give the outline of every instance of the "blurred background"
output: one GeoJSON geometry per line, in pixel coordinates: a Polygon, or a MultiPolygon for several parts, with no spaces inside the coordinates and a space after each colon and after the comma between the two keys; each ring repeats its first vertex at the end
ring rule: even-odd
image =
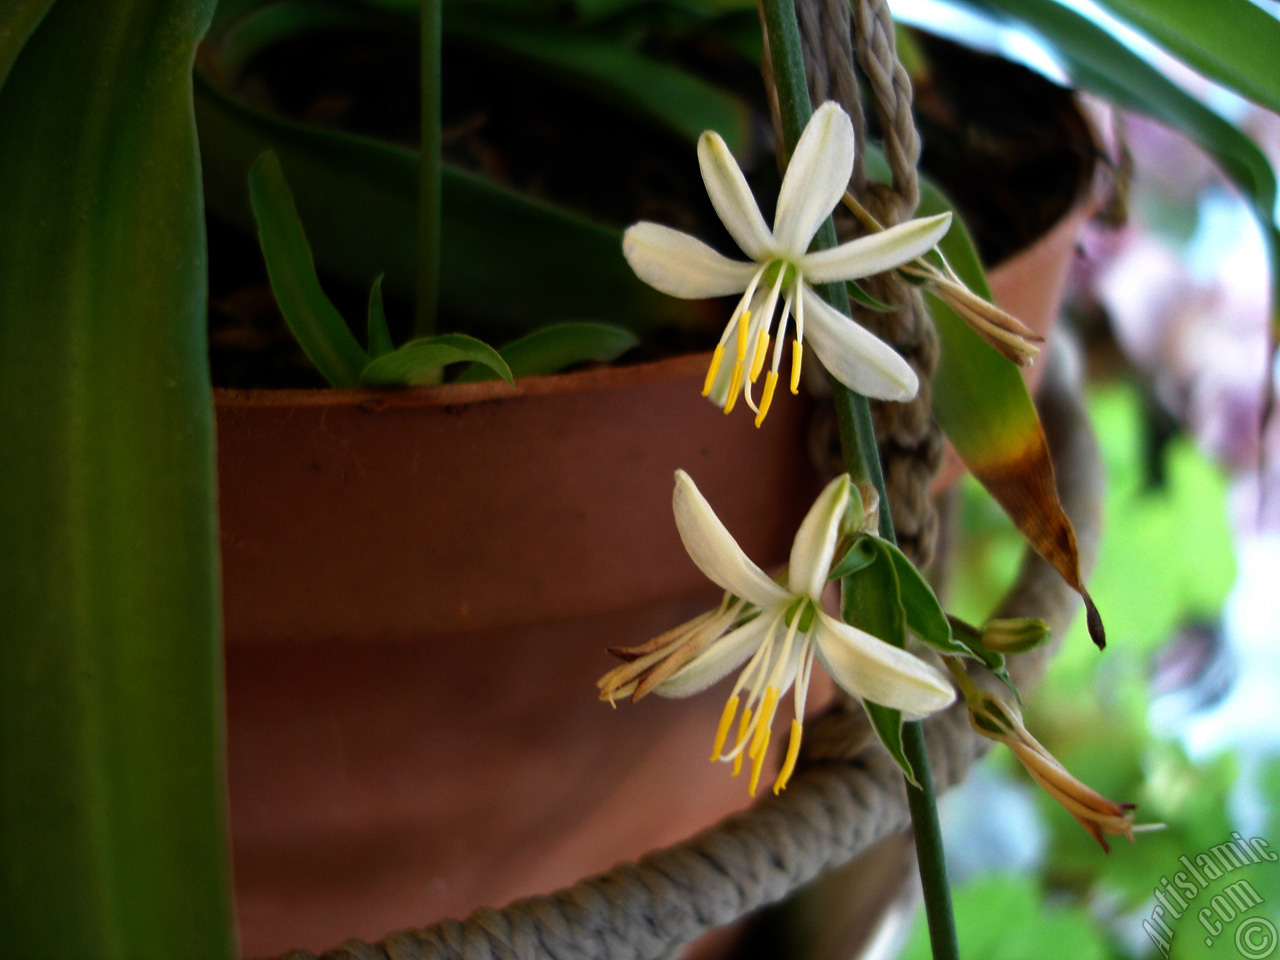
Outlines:
{"type": "MultiPolygon", "coordinates": [[[[963,955],[994,960],[1040,957],[1102,958],[1271,956],[1275,951],[1274,925],[1236,944],[1237,919],[1214,934],[1217,915],[1197,915],[1225,885],[1245,877],[1264,902],[1239,914],[1280,921],[1280,867],[1266,861],[1232,873],[1201,892],[1163,946],[1142,927],[1158,903],[1154,893],[1190,859],[1238,833],[1280,845],[1280,488],[1275,418],[1262,437],[1267,371],[1268,274],[1263,241],[1249,210],[1214,166],[1188,139],[1150,120],[1099,106],[1095,112],[1117,175],[1118,197],[1128,215],[1088,225],[1073,270],[1067,322],[1082,346],[1091,411],[1107,470],[1104,539],[1090,588],[1108,623],[1109,646],[1101,657],[1078,622],[1027,705],[1028,728],[1075,774],[1111,799],[1137,803],[1137,822],[1166,825],[1102,855],[1068,814],[1036,789],[1007,751],[998,750],[942,805],[963,955]]],[[[980,620],[1017,563],[1021,542],[1006,519],[974,481],[964,487],[961,523],[968,546],[956,571],[952,603],[959,615],[980,620]]],[[[1056,64],[1028,35],[964,17],[935,3],[894,2],[901,19],[973,41],[1055,77],[1056,64]]],[[[1280,159],[1280,118],[1206,82],[1131,34],[1132,48],[1253,136],[1275,165],[1280,159]]],[[[923,960],[929,956],[923,920],[916,916],[902,957],[923,960]]],[[[1092,4],[1076,3],[1090,18],[1107,19],[1092,4]]]]}

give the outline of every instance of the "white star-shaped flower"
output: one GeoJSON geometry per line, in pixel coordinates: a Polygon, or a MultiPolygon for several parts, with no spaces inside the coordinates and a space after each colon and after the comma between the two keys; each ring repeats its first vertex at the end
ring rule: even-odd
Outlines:
{"type": "Polygon", "coordinates": [[[810,285],[864,278],[907,263],[932,248],[950,227],[950,213],[918,219],[822,251],[808,252],[810,241],[846,191],[852,169],[855,145],[851,120],[837,104],[828,101],[813,114],[794,151],[781,185],[773,230],[768,227],[737,164],[722,138],[713,131],[704,132],[697,143],[700,167],[712,204],[730,234],[750,261],[733,261],[688,234],[651,222],[636,223],[624,233],[623,253],[641,280],[670,295],[688,300],[742,294],[715,352],[702,394],[709,395],[717,383],[728,341],[735,340],[735,354],[724,406],[729,413],[741,392],[762,423],[772,401],[790,318],[795,320],[790,386],[797,393],[805,336],[826,368],[841,383],[872,398],[900,401],[912,398],[919,388],[915,372],[892,348],[823,300],[810,285]],[[764,369],[772,337],[772,359],[758,408],[750,390],[764,369]]]}
{"type": "Polygon", "coordinates": [[[754,794],[762,768],[779,699],[795,686],[795,711],[786,758],[774,786],[775,793],[784,788],[798,758],[807,691],[814,657],[846,692],[919,719],[947,706],[954,700],[954,688],[941,672],[909,653],[828,615],[820,604],[851,497],[851,480],[845,474],[828,484],[804,518],[793,543],[785,587],[774,581],[746,556],[685,472],[677,471],[673,505],[683,545],[702,572],[728,592],[719,607],[640,647],[613,651],[627,662],[599,680],[602,700],[648,693],[680,698],[700,692],[746,663],[730,694],[715,737],[712,760],[732,761],[737,774],[744,754],[752,760],[750,791],[754,794]],[[724,750],[738,707],[743,707],[733,747],[724,750]]]}

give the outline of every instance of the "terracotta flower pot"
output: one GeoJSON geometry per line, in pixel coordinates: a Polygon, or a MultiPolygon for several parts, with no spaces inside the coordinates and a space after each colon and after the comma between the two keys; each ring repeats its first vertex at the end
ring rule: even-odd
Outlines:
{"type": "Polygon", "coordinates": [[[721,704],[714,698],[648,702],[612,712],[595,698],[594,680],[612,664],[606,645],[635,643],[668,628],[719,599],[680,546],[670,509],[674,470],[688,469],[747,551],[766,566],[784,563],[794,531],[818,486],[805,448],[807,401],[783,396],[759,432],[744,412],[727,417],[698,395],[708,356],[695,356],[637,366],[494,384],[440,387],[394,394],[359,391],[220,392],[217,397],[226,621],[231,815],[237,901],[244,952],[254,955],[301,947],[319,949],[554,888],[691,833],[749,802],[744,784],[706,762],[721,704]]]}
{"type": "MultiPolygon", "coordinates": [[[[796,525],[819,486],[806,449],[807,402],[784,395],[759,432],[743,410],[728,418],[698,395],[708,356],[528,380],[405,391],[219,391],[217,397],[226,624],[231,818],[236,891],[243,949],[251,955],[326,948],[354,935],[363,939],[552,889],[682,838],[749,803],[744,783],[706,761],[721,702],[714,696],[609,709],[595,700],[594,680],[612,664],[604,647],[641,641],[691,616],[718,598],[680,546],[669,509],[675,468],[687,469],[748,553],[767,567],[784,564],[796,525]]],[[[1081,204],[1039,242],[990,274],[998,302],[1043,331],[1056,316],[1076,235],[1089,210],[1081,204]]]]}

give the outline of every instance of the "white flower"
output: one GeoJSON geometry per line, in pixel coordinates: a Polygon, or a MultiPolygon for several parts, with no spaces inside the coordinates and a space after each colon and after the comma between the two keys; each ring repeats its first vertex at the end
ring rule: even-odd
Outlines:
{"type": "Polygon", "coordinates": [[[804,519],[795,537],[785,587],[774,581],[745,555],[684,471],[677,471],[673,504],[678,529],[686,549],[701,571],[728,592],[719,607],[644,645],[614,652],[628,661],[598,681],[602,700],[652,691],[667,697],[685,697],[702,691],[746,663],[731,692],[716,734],[711,760],[733,761],[735,774],[740,771],[744,754],[753,761],[749,791],[754,795],[768,747],[778,701],[795,684],[795,711],[786,758],[774,786],[775,793],[784,788],[798,758],[807,690],[815,655],[832,678],[848,693],[919,718],[945,707],[954,699],[954,689],[942,673],[916,657],[826,614],[819,599],[826,583],[850,496],[851,480],[843,474],[824,489],[804,519]],[[724,749],[740,705],[743,709],[732,748],[724,749]]]}
{"type": "Polygon", "coordinates": [[[950,213],[914,220],[820,252],[807,252],[813,236],[843,196],[851,174],[855,145],[851,120],[837,104],[826,102],[812,115],[793,153],[781,186],[773,230],[769,230],[742,173],[722,138],[712,131],[703,132],[697,147],[703,180],[719,217],[750,262],[732,261],[690,235],[650,222],[635,223],[624,234],[623,253],[643,281],[670,295],[688,300],[742,294],[716,349],[702,394],[708,395],[716,385],[728,340],[735,338],[735,355],[724,410],[730,413],[741,390],[760,425],[772,402],[790,317],[795,317],[790,386],[797,393],[805,335],[832,376],[852,389],[874,398],[900,401],[912,398],[919,387],[915,373],[893,349],[823,300],[809,284],[851,280],[876,274],[906,263],[932,248],[950,227],[950,213]],[[758,408],[750,390],[764,369],[772,333],[772,360],[758,408]],[[782,302],[776,331],[772,322],[782,302]]]}

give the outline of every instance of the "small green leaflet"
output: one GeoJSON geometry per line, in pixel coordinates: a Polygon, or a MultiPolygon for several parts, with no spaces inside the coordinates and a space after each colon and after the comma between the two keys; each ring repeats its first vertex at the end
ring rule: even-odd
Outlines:
{"type": "MultiPolygon", "coordinates": [[[[609,363],[639,343],[638,338],[628,330],[604,323],[568,322],[543,328],[502,347],[499,352],[515,378],[551,374],[584,362],[609,363]]],[[[487,367],[474,365],[457,378],[457,382],[472,382],[494,378],[494,373],[487,367]]]]}
{"type": "Polygon", "coordinates": [[[441,383],[443,367],[449,364],[468,360],[488,367],[509,384],[513,382],[511,370],[495,349],[475,338],[462,334],[448,334],[409,341],[396,350],[368,363],[360,374],[360,385],[365,386],[415,386],[441,383]]]}
{"type": "Polygon", "coordinates": [[[285,320],[299,343],[319,372],[335,387],[355,386],[368,359],[340,314],[321,288],[310,248],[291,193],[275,152],[268,150],[256,159],[249,173],[250,199],[271,287],[285,320]]]}
{"type": "Polygon", "coordinates": [[[379,274],[372,286],[369,299],[367,325],[367,344],[369,356],[375,360],[392,352],[395,348],[389,332],[383,301],[382,288],[383,274],[379,274]]]}

